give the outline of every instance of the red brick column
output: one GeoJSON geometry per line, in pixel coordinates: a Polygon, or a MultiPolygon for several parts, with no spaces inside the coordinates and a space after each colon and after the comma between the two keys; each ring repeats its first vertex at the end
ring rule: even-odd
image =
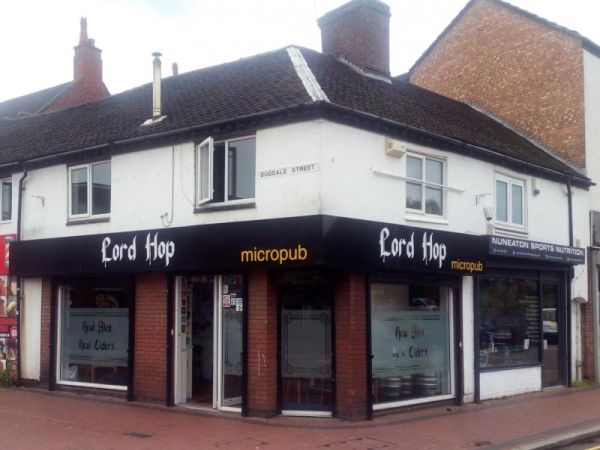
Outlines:
{"type": "Polygon", "coordinates": [[[335,317],[336,387],[337,417],[349,419],[367,419],[367,343],[366,310],[366,294],[365,275],[359,272],[347,275],[341,283],[336,287],[335,296],[335,317]]]}
{"type": "Polygon", "coordinates": [[[167,350],[166,346],[167,320],[167,275],[163,273],[153,273],[149,274],[141,274],[136,277],[135,296],[135,332],[134,355],[134,381],[133,396],[137,400],[165,402],[167,395],[166,379],[167,375],[167,350]]]}
{"type": "Polygon", "coordinates": [[[41,302],[40,345],[40,383],[50,383],[50,370],[51,366],[50,359],[50,346],[54,344],[50,334],[52,318],[51,314],[52,280],[49,278],[42,278],[41,302]]]}
{"type": "Polygon", "coordinates": [[[278,325],[277,316],[277,292],[270,280],[266,270],[257,270],[250,273],[248,283],[248,334],[247,407],[249,415],[264,416],[271,416],[277,414],[277,329],[278,325]]]}

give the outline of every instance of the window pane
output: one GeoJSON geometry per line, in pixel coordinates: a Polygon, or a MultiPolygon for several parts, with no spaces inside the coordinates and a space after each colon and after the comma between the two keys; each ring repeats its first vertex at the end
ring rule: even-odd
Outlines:
{"type": "Polygon", "coordinates": [[[391,284],[372,284],[370,289],[371,293],[371,332],[372,354],[373,400],[376,404],[396,402],[449,394],[451,389],[450,338],[448,296],[440,287],[391,284]]]}
{"type": "Polygon", "coordinates": [[[443,185],[443,164],[441,161],[426,159],[426,181],[443,185]]]}
{"type": "Polygon", "coordinates": [[[490,278],[480,280],[480,319],[479,328],[480,350],[480,361],[481,367],[492,367],[513,366],[539,362],[540,328],[540,301],[538,284],[537,280],[531,280],[508,278],[490,278]]]}
{"type": "Polygon", "coordinates": [[[255,138],[236,141],[228,142],[228,200],[250,199],[255,197],[255,138]]]}
{"type": "Polygon", "coordinates": [[[111,193],[111,164],[109,162],[92,165],[92,214],[105,214],[110,213],[111,193]]]}
{"type": "Polygon", "coordinates": [[[443,197],[441,188],[434,188],[427,186],[426,191],[425,205],[426,213],[430,214],[443,215],[443,197]]]}
{"type": "Polygon", "coordinates": [[[200,188],[198,201],[206,201],[206,199],[210,198],[210,169],[210,144],[206,144],[200,148],[200,165],[199,169],[200,173],[199,178],[200,188]]]}
{"type": "Polygon", "coordinates": [[[78,286],[64,286],[61,291],[61,337],[59,345],[60,357],[60,380],[64,381],[126,386],[129,378],[129,316],[130,290],[116,286],[80,285],[78,286]]]}
{"type": "Polygon", "coordinates": [[[2,205],[1,220],[6,221],[11,220],[12,206],[12,181],[3,181],[2,184],[2,205]]]}
{"type": "Polygon", "coordinates": [[[421,184],[406,182],[406,207],[411,209],[415,209],[422,210],[422,186],[421,184]]]}
{"type": "Polygon", "coordinates": [[[225,143],[214,144],[213,161],[213,202],[225,202],[225,143]]]}
{"type": "Polygon", "coordinates": [[[507,222],[508,220],[508,216],[507,183],[500,181],[496,181],[496,219],[500,221],[507,222]]]}
{"type": "Polygon", "coordinates": [[[87,214],[88,210],[87,206],[88,198],[88,189],[87,184],[88,172],[87,168],[79,168],[71,171],[71,215],[83,214],[87,214]]]}
{"type": "Polygon", "coordinates": [[[406,168],[407,177],[410,178],[421,180],[423,179],[422,170],[422,159],[408,156],[407,159],[407,170],[406,168]]]}
{"type": "Polygon", "coordinates": [[[523,225],[523,190],[522,186],[518,185],[512,184],[512,223],[523,225]]]}

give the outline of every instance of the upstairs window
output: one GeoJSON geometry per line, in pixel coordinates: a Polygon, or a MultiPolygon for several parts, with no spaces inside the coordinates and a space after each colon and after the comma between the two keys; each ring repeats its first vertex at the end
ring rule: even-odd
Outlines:
{"type": "Polygon", "coordinates": [[[69,167],[69,218],[84,218],[86,217],[106,215],[110,213],[111,195],[111,168],[110,161],[94,163],[69,167]]]}
{"type": "Polygon", "coordinates": [[[209,203],[242,203],[255,198],[255,165],[256,141],[254,137],[247,138],[233,139],[215,143],[212,138],[208,138],[198,146],[197,155],[197,206],[209,203]]]}
{"type": "Polygon", "coordinates": [[[525,185],[524,181],[497,174],[496,177],[495,195],[496,201],[496,223],[520,228],[524,228],[525,224],[525,185]]]}
{"type": "Polygon", "coordinates": [[[442,216],[444,213],[444,161],[442,160],[416,155],[408,155],[406,161],[406,208],[414,212],[442,216]]]}
{"type": "Polygon", "coordinates": [[[4,222],[10,221],[12,218],[12,179],[8,178],[1,181],[1,221],[4,222]]]}

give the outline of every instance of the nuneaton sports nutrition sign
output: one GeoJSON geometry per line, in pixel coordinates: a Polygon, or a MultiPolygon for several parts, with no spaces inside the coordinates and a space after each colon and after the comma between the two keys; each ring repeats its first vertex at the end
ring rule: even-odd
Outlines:
{"type": "Polygon", "coordinates": [[[491,255],[504,256],[552,262],[560,262],[572,264],[585,264],[585,250],[581,248],[571,247],[562,245],[538,242],[506,237],[491,236],[489,243],[489,252],[491,255]]]}

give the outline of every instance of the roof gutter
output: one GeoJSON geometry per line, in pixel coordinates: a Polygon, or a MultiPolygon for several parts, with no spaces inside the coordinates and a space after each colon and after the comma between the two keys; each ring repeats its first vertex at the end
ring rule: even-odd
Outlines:
{"type": "MultiPolygon", "coordinates": [[[[453,138],[441,135],[400,122],[389,119],[370,113],[330,102],[322,101],[314,102],[311,101],[284,107],[271,109],[266,111],[238,116],[231,118],[218,120],[189,127],[184,127],[173,130],[118,140],[107,143],[22,161],[19,163],[37,163],[54,160],[98,150],[125,145],[133,144],[195,131],[222,125],[238,120],[254,119],[304,108],[308,109],[321,108],[337,110],[372,119],[396,127],[400,127],[418,134],[463,147],[480,154],[496,159],[503,159],[518,165],[528,167],[564,180],[569,179],[578,181],[581,185],[590,186],[595,185],[589,178],[582,176],[574,176],[533,163],[521,160],[512,156],[504,155],[488,149],[453,138]]],[[[0,170],[17,164],[15,163],[0,165],[0,170]]]]}
{"type": "Polygon", "coordinates": [[[113,141],[107,143],[54,154],[0,165],[0,170],[13,166],[28,163],[38,163],[81,154],[93,151],[108,149],[112,147],[137,143],[162,138],[213,127],[230,123],[235,120],[244,120],[252,118],[258,118],[284,112],[288,112],[292,110],[306,108],[316,104],[313,102],[307,102],[279,108],[276,108],[258,113],[236,116],[231,118],[213,121],[189,127],[184,127],[173,130],[113,141]]]}
{"type": "Polygon", "coordinates": [[[546,173],[565,180],[571,180],[576,179],[582,184],[588,186],[596,185],[588,177],[580,176],[568,175],[558,170],[552,169],[533,163],[521,160],[512,156],[504,155],[488,149],[453,138],[441,135],[415,127],[411,126],[407,124],[389,119],[383,117],[330,102],[327,103],[323,102],[322,106],[326,108],[330,108],[354,114],[356,114],[383,122],[398,127],[402,127],[415,133],[460,146],[465,147],[475,152],[497,159],[499,158],[510,161],[518,165],[529,167],[538,171],[546,173]]]}

